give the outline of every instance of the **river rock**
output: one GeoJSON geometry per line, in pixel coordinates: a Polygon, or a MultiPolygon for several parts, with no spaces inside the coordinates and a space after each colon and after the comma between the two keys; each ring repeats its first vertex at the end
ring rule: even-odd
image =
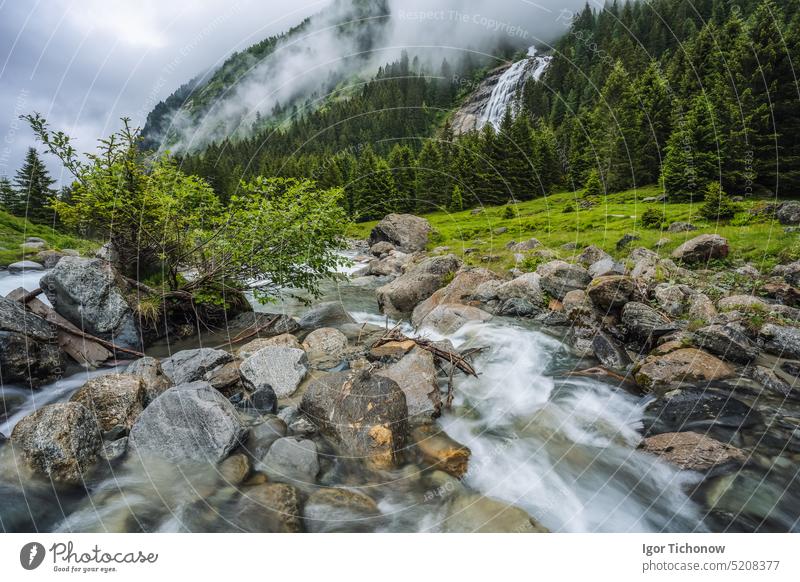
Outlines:
{"type": "Polygon", "coordinates": [[[718,433],[727,437],[733,432],[753,426],[760,421],[760,415],[744,403],[734,398],[729,394],[719,394],[703,388],[676,391],[664,398],[659,398],[647,407],[643,421],[645,437],[665,433],[692,431],[703,433],[718,433]]]}
{"type": "Polygon", "coordinates": [[[785,397],[789,396],[792,392],[795,383],[790,384],[776,374],[774,370],[761,366],[755,366],[752,372],[752,378],[759,383],[768,389],[785,397]]]}
{"type": "Polygon", "coordinates": [[[145,398],[144,405],[146,406],[173,385],[172,381],[167,377],[162,368],[160,362],[156,358],[150,357],[145,357],[137,360],[130,364],[125,370],[125,374],[138,377],[143,381],[145,392],[145,398]]]}
{"type": "Polygon", "coordinates": [[[763,345],[764,349],[770,353],[786,358],[795,359],[800,359],[800,328],[792,327],[769,323],[762,326],[759,333],[759,340],[763,345]]]}
{"type": "Polygon", "coordinates": [[[721,325],[710,325],[697,330],[694,334],[697,345],[725,360],[734,362],[747,363],[755,359],[759,353],[757,347],[751,343],[740,324],[731,324],[721,325]]]}
{"type": "Polygon", "coordinates": [[[0,367],[3,383],[21,382],[34,386],[60,374],[62,361],[54,330],[46,320],[25,310],[21,303],[0,296],[0,367]]]}
{"type": "Polygon", "coordinates": [[[266,387],[270,387],[278,398],[284,398],[292,395],[305,377],[308,370],[306,353],[302,350],[284,347],[267,347],[258,351],[241,363],[240,373],[246,387],[253,392],[266,387]]]}
{"type": "Polygon", "coordinates": [[[298,533],[303,531],[300,493],[295,487],[282,483],[268,483],[249,488],[245,491],[236,506],[230,521],[246,532],[257,533],[298,533]]]}
{"type": "Polygon", "coordinates": [[[333,533],[372,532],[378,524],[381,513],[375,501],[366,494],[348,489],[336,488],[325,488],[316,491],[310,495],[303,509],[304,521],[309,532],[316,533],[333,533]]]}
{"type": "Polygon", "coordinates": [[[199,381],[204,379],[207,373],[233,360],[233,355],[226,351],[210,348],[197,348],[199,349],[186,350],[178,352],[161,362],[162,369],[167,376],[176,385],[199,381]]]}
{"type": "Polygon", "coordinates": [[[732,462],[742,463],[746,460],[746,456],[741,450],[718,441],[705,435],[692,432],[678,432],[661,434],[644,439],[640,447],[645,451],[659,456],[665,460],[683,469],[697,471],[704,471],[720,465],[732,462]]]}
{"type": "Polygon", "coordinates": [[[284,314],[277,314],[262,312],[245,311],[237,315],[230,320],[227,327],[229,332],[240,330],[246,332],[257,332],[257,336],[261,338],[268,338],[284,334],[293,334],[301,329],[299,323],[293,318],[284,314]]]}
{"type": "Polygon", "coordinates": [[[285,437],[276,440],[269,449],[257,469],[263,472],[273,481],[279,481],[293,483],[300,486],[313,484],[319,471],[319,465],[317,447],[313,441],[305,439],[299,439],[292,437],[285,437]]]}
{"type": "Polygon", "coordinates": [[[404,393],[397,383],[387,377],[369,374],[366,370],[354,374],[336,373],[316,380],[310,384],[301,401],[301,409],[322,432],[331,439],[348,455],[366,460],[369,467],[380,469],[394,466],[407,438],[407,422],[408,412],[404,393]]]}
{"type": "Polygon", "coordinates": [[[410,267],[405,273],[386,285],[381,287],[376,290],[378,304],[381,311],[391,315],[399,316],[411,313],[415,307],[430,296],[445,284],[446,278],[454,274],[460,268],[460,261],[455,255],[429,257],[410,267]]]}
{"type": "Polygon", "coordinates": [[[490,270],[482,268],[462,268],[448,285],[434,292],[431,296],[415,307],[412,318],[412,322],[415,327],[419,327],[427,315],[440,304],[465,304],[472,300],[480,286],[493,281],[499,281],[499,277],[490,270]]]}
{"type": "Polygon", "coordinates": [[[246,452],[254,459],[258,461],[264,458],[269,449],[275,441],[287,435],[287,425],[284,420],[275,416],[266,416],[263,421],[250,428],[249,435],[245,447],[246,452]]]}
{"type": "Polygon", "coordinates": [[[227,485],[238,485],[245,481],[250,474],[252,467],[248,456],[242,453],[238,453],[230,456],[220,463],[219,468],[220,477],[223,483],[227,485]]]}
{"type": "Polygon", "coordinates": [[[608,310],[618,308],[623,306],[631,300],[635,291],[635,285],[633,280],[629,277],[621,275],[611,275],[593,279],[586,289],[587,295],[597,307],[603,310],[608,310]]]}
{"type": "Polygon", "coordinates": [[[335,301],[319,303],[306,312],[299,321],[299,324],[302,329],[309,330],[325,327],[337,327],[341,325],[355,322],[351,315],[345,310],[341,302],[335,301]]]}
{"type": "Polygon", "coordinates": [[[727,257],[729,250],[728,240],[719,235],[713,234],[705,234],[694,238],[684,243],[672,252],[672,258],[687,263],[695,263],[706,262],[713,259],[721,259],[727,257]]]}
{"type": "Polygon", "coordinates": [[[541,285],[541,276],[537,273],[526,273],[508,282],[496,287],[495,292],[500,305],[496,312],[499,315],[533,316],[539,313],[545,308],[546,302],[545,293],[541,285]]]}
{"type": "Polygon", "coordinates": [[[434,398],[439,389],[437,378],[437,371],[432,353],[419,347],[415,347],[398,361],[387,368],[376,371],[375,373],[393,380],[404,393],[409,417],[425,416],[429,417],[434,411],[434,398]]]}
{"type": "Polygon", "coordinates": [[[500,502],[478,494],[466,494],[455,496],[450,502],[448,508],[448,514],[442,525],[444,532],[463,533],[547,533],[548,530],[520,508],[500,502]]]}
{"type": "Polygon", "coordinates": [[[90,380],[75,392],[70,400],[84,405],[88,410],[94,414],[99,428],[104,432],[120,427],[127,433],[143,410],[145,405],[146,395],[144,381],[139,376],[124,374],[111,374],[94,378],[90,380]]]}
{"type": "Polygon", "coordinates": [[[194,382],[172,387],[154,400],[136,420],[130,434],[130,444],[139,454],[159,456],[173,462],[191,461],[217,463],[226,457],[247,432],[232,404],[206,382],[194,382]]]}
{"type": "Polygon", "coordinates": [[[567,292],[577,289],[585,289],[591,281],[591,277],[585,269],[577,265],[572,265],[563,261],[557,260],[540,265],[536,270],[540,277],[540,284],[543,290],[544,290],[557,299],[563,299],[567,292]]]}
{"type": "Polygon", "coordinates": [[[297,349],[303,349],[302,345],[294,335],[287,333],[268,338],[259,338],[248,343],[238,349],[237,354],[241,359],[246,359],[261,349],[268,347],[287,347],[297,349]]]}
{"type": "Polygon", "coordinates": [[[238,407],[250,412],[254,412],[260,415],[269,414],[274,414],[277,410],[278,398],[274,390],[268,385],[264,385],[252,392],[245,394],[241,400],[237,404],[238,407]]]}
{"type": "Polygon", "coordinates": [[[395,246],[391,243],[387,241],[382,241],[374,244],[370,247],[370,252],[374,257],[382,258],[386,256],[391,252],[395,250],[395,246]]]}
{"type": "Polygon", "coordinates": [[[139,330],[132,310],[125,297],[116,273],[110,264],[101,260],[77,257],[63,257],[54,268],[41,279],[40,285],[56,311],[74,325],[91,334],[112,341],[118,345],[131,348],[139,347],[141,343],[139,330]]]}
{"type": "Polygon", "coordinates": [[[592,350],[595,356],[604,366],[613,370],[624,371],[628,369],[632,362],[624,348],[615,340],[611,336],[598,329],[592,338],[592,350]]]}
{"type": "Polygon", "coordinates": [[[623,306],[621,320],[627,329],[630,335],[643,342],[648,342],[657,337],[674,330],[674,326],[669,322],[668,318],[653,308],[643,303],[632,301],[623,306]]]}
{"type": "Polygon", "coordinates": [[[45,267],[40,263],[28,260],[24,261],[20,261],[9,264],[7,268],[9,273],[13,275],[21,274],[27,272],[45,271],[45,267]]]}
{"type": "Polygon", "coordinates": [[[46,269],[51,269],[55,267],[62,257],[66,256],[64,253],[52,250],[46,250],[40,252],[36,257],[36,261],[42,265],[46,269]]]}
{"type": "Polygon", "coordinates": [[[661,393],[673,388],[682,383],[705,385],[710,382],[733,377],[736,371],[729,365],[704,351],[693,348],[682,348],[663,355],[648,356],[636,372],[635,377],[638,384],[646,390],[661,393]]]}
{"type": "Polygon", "coordinates": [[[411,253],[424,250],[427,245],[432,228],[427,220],[410,214],[389,214],[376,225],[371,232],[368,242],[372,246],[383,241],[391,243],[398,249],[407,253],[411,253]]]}
{"type": "Polygon", "coordinates": [[[94,416],[82,404],[74,402],[47,405],[19,421],[11,433],[11,442],[31,469],[59,484],[70,485],[80,485],[84,483],[84,477],[95,462],[101,447],[101,438],[94,416]]]}
{"type": "Polygon", "coordinates": [[[471,452],[469,448],[459,443],[447,435],[437,424],[424,424],[414,428],[412,432],[411,437],[426,464],[432,467],[445,472],[459,479],[467,473],[471,452]]]}
{"type": "Polygon", "coordinates": [[[473,306],[457,304],[440,304],[428,313],[425,317],[418,325],[424,325],[427,327],[432,328],[444,334],[449,334],[453,333],[469,322],[475,321],[484,322],[491,319],[492,315],[485,311],[473,306]]]}
{"type": "Polygon", "coordinates": [[[336,329],[332,328],[319,328],[309,334],[305,339],[302,346],[307,353],[309,362],[318,369],[330,369],[334,368],[341,363],[348,346],[348,339],[343,333],[336,329]]]}

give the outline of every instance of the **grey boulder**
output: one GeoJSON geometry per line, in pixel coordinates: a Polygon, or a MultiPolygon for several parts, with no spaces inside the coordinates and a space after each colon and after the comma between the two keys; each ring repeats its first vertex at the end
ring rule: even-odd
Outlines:
{"type": "Polygon", "coordinates": [[[243,361],[240,367],[240,374],[245,385],[251,392],[270,387],[278,398],[283,398],[293,395],[307,374],[308,369],[306,353],[302,350],[286,347],[267,347],[259,350],[243,361]]]}

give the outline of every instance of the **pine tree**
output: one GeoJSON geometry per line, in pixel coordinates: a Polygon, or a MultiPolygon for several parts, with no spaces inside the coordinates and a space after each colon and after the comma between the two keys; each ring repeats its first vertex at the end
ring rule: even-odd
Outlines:
{"type": "Polygon", "coordinates": [[[388,163],[391,170],[397,192],[398,200],[397,210],[401,212],[412,213],[416,210],[416,172],[414,156],[413,152],[410,147],[401,145],[396,145],[389,154],[388,163]]]}
{"type": "Polygon", "coordinates": [[[555,136],[551,128],[542,122],[533,133],[533,157],[539,183],[534,185],[535,191],[540,195],[545,195],[551,192],[562,183],[561,163],[558,157],[558,150],[555,136]]]}
{"type": "Polygon", "coordinates": [[[699,211],[700,215],[711,221],[727,220],[733,218],[738,210],[738,206],[734,204],[724,191],[719,182],[714,181],[709,183],[705,192],[704,201],[699,211]]]}
{"type": "Polygon", "coordinates": [[[445,207],[449,204],[449,198],[450,192],[447,186],[448,180],[440,149],[437,142],[433,140],[426,140],[418,157],[416,187],[418,206],[422,206],[425,211],[430,211],[445,207]]]}
{"type": "Polygon", "coordinates": [[[458,185],[454,185],[452,192],[449,206],[449,210],[453,212],[458,212],[463,210],[463,199],[461,189],[458,185]]]}
{"type": "Polygon", "coordinates": [[[0,178],[0,205],[5,210],[11,214],[18,215],[21,211],[24,215],[24,204],[21,204],[19,198],[10,181],[5,175],[0,178]]]}
{"type": "Polygon", "coordinates": [[[24,215],[33,222],[40,223],[47,223],[53,221],[54,213],[48,208],[49,200],[56,194],[52,187],[55,182],[40,159],[35,148],[29,148],[22,166],[15,175],[14,184],[21,207],[16,210],[18,215],[24,215]]]}
{"type": "Polygon", "coordinates": [[[584,186],[583,196],[586,198],[594,198],[602,196],[605,190],[601,181],[599,173],[596,169],[591,170],[584,186]]]}

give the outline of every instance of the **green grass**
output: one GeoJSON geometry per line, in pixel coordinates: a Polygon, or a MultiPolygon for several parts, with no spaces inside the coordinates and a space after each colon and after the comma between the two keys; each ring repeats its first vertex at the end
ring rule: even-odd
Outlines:
{"type": "MultiPolygon", "coordinates": [[[[456,213],[438,212],[425,215],[435,230],[428,249],[447,245],[451,252],[463,257],[467,264],[482,265],[501,271],[514,266],[513,253],[505,248],[510,241],[523,241],[533,237],[563,258],[570,258],[584,247],[594,244],[618,258],[626,257],[630,250],[639,246],[655,250],[655,243],[665,237],[670,241],[657,251],[665,257],[686,240],[705,233],[718,233],[729,240],[731,253],[723,266],[751,262],[762,270],[769,269],[778,262],[800,258],[800,235],[784,233],[783,227],[775,221],[753,219],[746,211],[756,205],[763,205],[764,201],[748,201],[740,203],[741,211],[732,221],[716,224],[703,219],[699,213],[700,203],[642,203],[642,199],[661,195],[661,191],[654,186],[609,195],[596,200],[596,205],[585,210],[579,207],[582,197],[580,192],[559,193],[517,204],[518,216],[509,218],[504,206],[485,207],[480,214],[473,215],[471,209],[456,213]],[[664,211],[667,217],[662,229],[642,227],[640,219],[645,210],[654,207],[664,211]],[[689,222],[699,228],[695,231],[678,233],[665,232],[668,224],[677,221],[689,222]],[[641,238],[622,251],[616,251],[616,242],[628,233],[637,235],[641,238]],[[577,244],[577,251],[561,248],[568,243],[577,244]],[[495,235],[495,230],[502,227],[509,229],[504,233],[495,235]],[[465,254],[466,249],[476,249],[473,253],[465,254]],[[572,207],[574,211],[564,212],[565,207],[572,207]]],[[[352,236],[365,239],[377,221],[354,224],[352,236]]]]}
{"type": "Polygon", "coordinates": [[[47,226],[33,224],[25,219],[13,216],[0,209],[0,265],[6,266],[14,262],[29,258],[33,259],[38,252],[24,253],[19,246],[29,237],[37,237],[46,240],[50,248],[56,250],[69,248],[84,252],[88,251],[98,245],[75,237],[62,234],[47,226]]]}

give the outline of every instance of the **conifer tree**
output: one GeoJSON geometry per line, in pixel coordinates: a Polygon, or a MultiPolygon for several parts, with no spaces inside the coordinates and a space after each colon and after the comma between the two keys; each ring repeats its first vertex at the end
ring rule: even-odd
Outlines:
{"type": "Polygon", "coordinates": [[[53,220],[54,214],[49,207],[49,201],[56,194],[52,187],[55,182],[50,176],[48,171],[39,157],[35,148],[29,148],[22,166],[15,175],[14,183],[20,207],[16,209],[16,213],[20,216],[24,215],[33,222],[40,223],[47,223],[53,220]]]}
{"type": "Polygon", "coordinates": [[[0,178],[0,205],[3,209],[12,214],[18,214],[21,208],[24,213],[24,205],[20,205],[19,199],[10,181],[5,175],[0,178]]]}
{"type": "Polygon", "coordinates": [[[447,186],[448,180],[440,149],[435,140],[426,140],[418,157],[416,183],[416,195],[418,202],[426,211],[430,211],[447,206],[449,203],[450,191],[447,186]]]}
{"type": "Polygon", "coordinates": [[[449,210],[453,212],[458,212],[463,210],[463,199],[461,189],[458,185],[454,185],[450,199],[449,210]]]}
{"type": "Polygon", "coordinates": [[[408,146],[400,145],[396,145],[389,154],[388,163],[391,169],[398,197],[397,210],[401,212],[412,213],[416,210],[416,171],[413,151],[408,146]]]}

